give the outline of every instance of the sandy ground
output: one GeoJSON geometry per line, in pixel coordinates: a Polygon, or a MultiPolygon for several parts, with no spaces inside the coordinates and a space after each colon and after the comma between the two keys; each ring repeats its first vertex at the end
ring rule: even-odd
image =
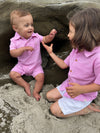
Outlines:
{"type": "MultiPolygon", "coordinates": [[[[49,113],[49,108],[51,103],[48,102],[45,98],[45,96],[46,92],[55,87],[52,85],[44,85],[43,90],[40,94],[41,96],[41,100],[38,102],[32,97],[27,96],[23,88],[22,88],[17,85],[14,85],[9,83],[2,86],[0,88],[0,110],[3,110],[6,114],[10,112],[14,112],[16,113],[11,113],[13,118],[11,123],[9,125],[11,133],[91,133],[100,133],[100,114],[98,113],[93,113],[83,116],[78,116],[70,117],[65,119],[61,119],[57,118],[49,113]]],[[[0,113],[0,117],[2,120],[1,124],[0,122],[0,127],[3,127],[3,123],[6,124],[4,121],[4,118],[2,118],[2,113],[0,113]]],[[[100,96],[99,94],[97,98],[95,101],[99,106],[100,104],[100,96]]],[[[35,81],[32,81],[30,82],[31,86],[31,91],[32,91],[35,81]]]]}

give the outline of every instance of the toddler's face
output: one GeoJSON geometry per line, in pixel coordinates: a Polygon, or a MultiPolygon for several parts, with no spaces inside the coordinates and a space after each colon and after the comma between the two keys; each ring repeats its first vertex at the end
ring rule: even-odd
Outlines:
{"type": "Polygon", "coordinates": [[[27,16],[20,17],[18,18],[18,22],[16,28],[16,32],[18,32],[20,36],[26,38],[27,40],[30,36],[31,38],[31,36],[34,31],[33,23],[33,19],[31,15],[27,15],[27,16]]]}
{"type": "Polygon", "coordinates": [[[70,41],[74,38],[75,33],[75,29],[71,24],[70,22],[69,25],[69,30],[68,37],[70,41]]]}

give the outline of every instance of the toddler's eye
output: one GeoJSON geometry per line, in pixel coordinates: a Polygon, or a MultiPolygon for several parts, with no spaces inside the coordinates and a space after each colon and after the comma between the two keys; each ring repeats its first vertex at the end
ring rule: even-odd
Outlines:
{"type": "Polygon", "coordinates": [[[23,26],[27,27],[30,25],[26,24],[23,26]]]}
{"type": "Polygon", "coordinates": [[[33,24],[30,25],[33,27],[33,24]]]}

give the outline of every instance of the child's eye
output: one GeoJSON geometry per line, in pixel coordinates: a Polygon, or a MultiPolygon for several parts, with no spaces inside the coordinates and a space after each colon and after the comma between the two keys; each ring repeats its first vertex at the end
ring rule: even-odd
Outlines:
{"type": "Polygon", "coordinates": [[[69,31],[70,33],[74,33],[70,30],[69,31]]]}

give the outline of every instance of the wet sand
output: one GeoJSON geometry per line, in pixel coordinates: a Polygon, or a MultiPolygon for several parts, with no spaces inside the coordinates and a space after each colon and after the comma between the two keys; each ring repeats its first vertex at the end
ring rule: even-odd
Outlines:
{"type": "MultiPolygon", "coordinates": [[[[1,109],[0,116],[0,129],[2,129],[0,132],[1,133],[62,133],[60,132],[67,133],[90,133],[88,132],[95,133],[100,133],[100,114],[98,113],[93,113],[83,116],[78,116],[70,117],[65,119],[61,119],[57,118],[49,113],[49,108],[51,103],[48,102],[45,97],[46,92],[55,87],[51,84],[52,85],[44,85],[42,92],[40,93],[41,97],[41,100],[38,102],[32,97],[27,96],[23,88],[13,84],[9,83],[2,86],[0,88],[0,111],[1,109]],[[4,131],[4,126],[6,129],[8,125],[9,127],[9,128],[8,132],[4,131]],[[7,118],[6,117],[10,118],[7,120],[6,121],[7,118]]],[[[98,104],[100,104],[100,95],[98,95],[97,99],[94,101],[98,104]]],[[[31,86],[31,91],[33,91],[33,87],[35,82],[34,80],[30,82],[31,86]]]]}

